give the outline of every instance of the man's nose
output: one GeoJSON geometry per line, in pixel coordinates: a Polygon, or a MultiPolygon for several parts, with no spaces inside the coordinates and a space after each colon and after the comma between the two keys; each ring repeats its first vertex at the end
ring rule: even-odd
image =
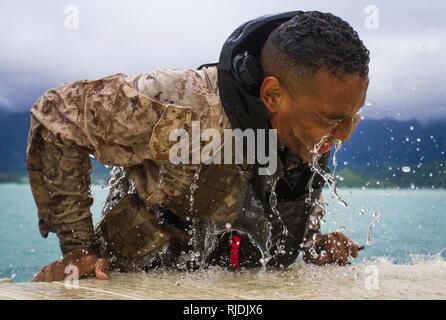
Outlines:
{"type": "Polygon", "coordinates": [[[331,135],[335,138],[342,141],[347,141],[350,137],[351,134],[356,128],[358,126],[361,119],[359,114],[354,115],[356,116],[350,117],[341,122],[332,129],[331,135]]]}

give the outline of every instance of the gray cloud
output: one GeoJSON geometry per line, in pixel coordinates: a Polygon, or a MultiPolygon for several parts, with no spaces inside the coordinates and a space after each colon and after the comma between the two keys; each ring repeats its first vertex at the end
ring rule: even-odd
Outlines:
{"type": "Polygon", "coordinates": [[[43,91],[60,83],[83,79],[97,78],[119,72],[134,74],[149,72],[157,68],[193,68],[203,63],[217,61],[222,44],[228,35],[241,23],[261,15],[292,10],[317,10],[331,12],[348,21],[358,32],[371,52],[370,77],[371,81],[367,100],[372,104],[364,109],[364,116],[376,118],[384,117],[429,119],[446,116],[446,61],[443,57],[446,47],[444,36],[446,29],[444,18],[446,3],[432,0],[428,1],[284,1],[211,1],[207,0],[129,1],[21,1],[3,1],[0,6],[0,105],[4,107],[26,109],[43,91]],[[80,30],[67,30],[64,26],[66,5],[75,4],[80,10],[80,30]],[[367,30],[363,24],[366,17],[365,7],[372,4],[378,6],[380,21],[378,30],[367,30]]]}

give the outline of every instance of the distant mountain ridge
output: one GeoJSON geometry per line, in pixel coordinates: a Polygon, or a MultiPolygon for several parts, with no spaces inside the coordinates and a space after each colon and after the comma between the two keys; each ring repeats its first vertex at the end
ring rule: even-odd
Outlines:
{"type": "MultiPolygon", "coordinates": [[[[26,151],[30,120],[30,112],[22,112],[18,113],[14,112],[8,112],[0,109],[0,176],[15,175],[21,175],[26,174],[26,151]]],[[[104,175],[107,171],[103,166],[96,163],[94,166],[94,173],[104,175]]]]}
{"type": "Polygon", "coordinates": [[[415,165],[440,161],[445,162],[446,158],[446,119],[438,120],[423,124],[415,120],[399,121],[387,118],[378,120],[370,119],[363,120],[350,139],[343,145],[342,152],[339,152],[339,158],[340,168],[346,160],[350,168],[360,168],[374,166],[383,166],[399,164],[402,165],[415,165]]]}

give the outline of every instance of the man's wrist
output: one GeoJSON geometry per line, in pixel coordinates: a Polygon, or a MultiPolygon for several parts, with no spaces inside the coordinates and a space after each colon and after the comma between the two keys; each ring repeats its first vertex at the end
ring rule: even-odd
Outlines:
{"type": "Polygon", "coordinates": [[[61,247],[61,250],[64,257],[71,255],[79,254],[86,255],[98,255],[98,251],[92,246],[86,245],[85,246],[81,246],[71,247],[72,246],[65,247],[61,247]]]}

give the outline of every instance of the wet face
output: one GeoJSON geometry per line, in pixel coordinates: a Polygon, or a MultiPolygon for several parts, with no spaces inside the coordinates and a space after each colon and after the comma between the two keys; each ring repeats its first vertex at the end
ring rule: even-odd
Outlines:
{"type": "Polygon", "coordinates": [[[284,145],[293,153],[306,162],[311,162],[316,144],[318,156],[329,151],[332,144],[338,140],[346,142],[359,123],[360,119],[359,110],[364,105],[368,83],[368,78],[363,78],[358,74],[349,74],[336,77],[323,68],[307,79],[301,79],[292,85],[293,89],[287,89],[276,77],[271,76],[264,79],[260,92],[261,99],[268,111],[272,127],[277,130],[279,143],[284,145]]]}

